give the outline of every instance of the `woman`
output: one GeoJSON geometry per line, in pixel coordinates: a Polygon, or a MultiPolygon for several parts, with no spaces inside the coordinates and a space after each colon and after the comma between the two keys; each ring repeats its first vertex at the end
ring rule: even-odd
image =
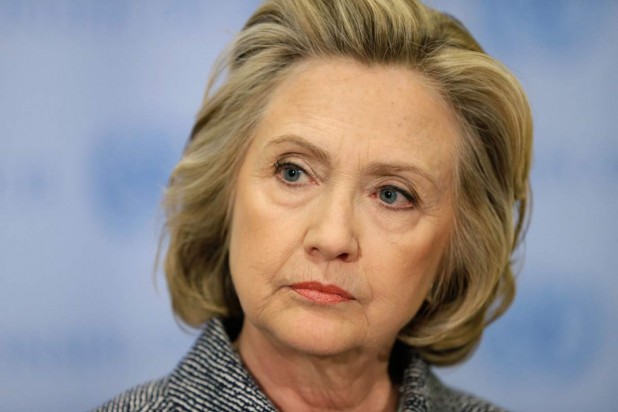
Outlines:
{"type": "Polygon", "coordinates": [[[256,11],[238,36],[220,71],[228,75],[218,88],[210,86],[186,150],[171,177],[165,200],[169,240],[165,268],[174,311],[184,323],[204,329],[193,349],[168,377],[133,389],[104,405],[100,410],[259,410],[433,411],[500,410],[486,402],[444,386],[429,369],[430,365],[451,365],[463,361],[478,344],[485,326],[505,311],[515,294],[510,256],[520,240],[526,211],[532,133],[530,109],[518,81],[502,66],[486,54],[458,21],[412,0],[268,0],[256,11]]]}

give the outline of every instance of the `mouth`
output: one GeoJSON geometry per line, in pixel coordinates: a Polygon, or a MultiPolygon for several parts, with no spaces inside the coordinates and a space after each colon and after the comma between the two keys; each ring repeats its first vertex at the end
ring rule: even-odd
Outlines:
{"type": "Polygon", "coordinates": [[[303,282],[299,283],[291,284],[290,288],[300,295],[311,301],[320,304],[335,304],[350,301],[355,299],[354,296],[337,286],[333,285],[325,285],[318,282],[303,282]]]}

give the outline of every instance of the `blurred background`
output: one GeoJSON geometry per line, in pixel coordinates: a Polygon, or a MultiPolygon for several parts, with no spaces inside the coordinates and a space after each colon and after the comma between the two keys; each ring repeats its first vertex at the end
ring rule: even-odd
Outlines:
{"type": "MultiPolygon", "coordinates": [[[[258,1],[154,1],[0,0],[0,411],[62,411],[90,409],[132,385],[167,374],[190,347],[196,336],[182,331],[174,321],[161,274],[152,275],[162,217],[157,205],[168,175],[179,157],[200,102],[212,63],[257,5],[258,1]]],[[[503,61],[519,78],[529,94],[535,117],[534,204],[516,300],[510,311],[488,330],[476,354],[464,366],[439,370],[445,381],[516,411],[616,411],[618,367],[618,218],[618,111],[618,1],[437,1],[429,2],[461,19],[489,53],[503,61]]]]}

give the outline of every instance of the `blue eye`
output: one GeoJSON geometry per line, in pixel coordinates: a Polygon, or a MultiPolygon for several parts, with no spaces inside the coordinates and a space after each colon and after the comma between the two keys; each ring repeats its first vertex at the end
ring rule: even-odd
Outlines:
{"type": "Polygon", "coordinates": [[[304,172],[300,168],[292,166],[285,166],[282,170],[282,175],[283,179],[289,182],[296,182],[300,179],[301,175],[304,172]]]}
{"type": "Polygon", "coordinates": [[[419,204],[418,198],[409,193],[408,192],[394,186],[386,186],[379,188],[377,196],[381,202],[387,206],[392,209],[406,209],[413,208],[419,204]]]}
{"type": "Polygon", "coordinates": [[[289,184],[293,184],[294,186],[301,185],[308,176],[304,169],[297,165],[293,163],[289,162],[282,163],[276,162],[274,166],[275,168],[275,174],[279,179],[285,183],[289,184]]]}
{"type": "Polygon", "coordinates": [[[399,195],[398,191],[392,188],[384,188],[380,190],[379,195],[381,201],[388,204],[393,204],[396,202],[399,195]]]}

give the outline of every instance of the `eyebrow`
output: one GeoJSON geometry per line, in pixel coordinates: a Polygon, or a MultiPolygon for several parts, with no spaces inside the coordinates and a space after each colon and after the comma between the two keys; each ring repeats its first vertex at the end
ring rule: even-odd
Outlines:
{"type": "Polygon", "coordinates": [[[308,151],[312,156],[316,158],[323,163],[330,164],[331,160],[329,154],[325,151],[319,147],[309,142],[303,138],[299,136],[290,134],[286,134],[279,137],[271,141],[267,145],[267,147],[291,143],[299,146],[308,151]]]}
{"type": "Polygon", "coordinates": [[[413,164],[407,163],[392,163],[374,163],[370,164],[368,169],[370,174],[377,176],[388,176],[401,173],[411,173],[419,176],[427,181],[436,188],[438,188],[437,181],[430,175],[422,169],[413,164]]]}
{"type": "MultiPolygon", "coordinates": [[[[411,173],[420,176],[436,188],[439,187],[435,179],[421,168],[411,163],[387,162],[380,162],[378,163],[371,163],[368,168],[369,174],[377,176],[388,176],[399,173],[411,173]]],[[[329,154],[319,147],[309,142],[300,136],[291,134],[285,134],[269,142],[266,147],[287,144],[295,144],[308,151],[314,157],[324,163],[329,165],[331,162],[331,158],[329,154]]]]}

